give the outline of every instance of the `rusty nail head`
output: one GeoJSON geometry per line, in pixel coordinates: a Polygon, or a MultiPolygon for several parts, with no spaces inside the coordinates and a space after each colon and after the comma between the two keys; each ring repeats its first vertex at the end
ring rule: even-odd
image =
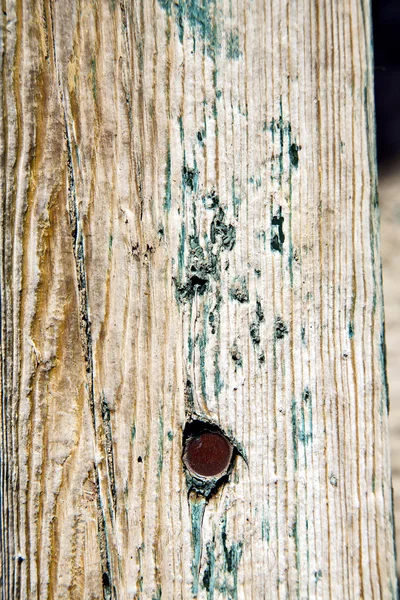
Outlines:
{"type": "Polygon", "coordinates": [[[230,465],[233,451],[233,447],[226,437],[220,433],[215,431],[205,431],[197,435],[188,438],[185,444],[184,454],[183,459],[186,466],[191,473],[202,478],[218,478],[226,473],[230,465]]]}

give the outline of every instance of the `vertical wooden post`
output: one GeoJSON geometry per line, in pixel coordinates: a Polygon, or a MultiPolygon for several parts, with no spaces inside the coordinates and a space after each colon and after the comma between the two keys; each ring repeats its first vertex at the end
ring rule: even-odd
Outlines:
{"type": "Polygon", "coordinates": [[[368,0],[67,0],[2,0],[1,170],[2,226],[1,269],[2,430],[1,493],[2,598],[129,599],[396,598],[396,587],[387,424],[387,399],[376,183],[370,6],[368,0]],[[226,456],[198,473],[201,428],[226,456]]]}

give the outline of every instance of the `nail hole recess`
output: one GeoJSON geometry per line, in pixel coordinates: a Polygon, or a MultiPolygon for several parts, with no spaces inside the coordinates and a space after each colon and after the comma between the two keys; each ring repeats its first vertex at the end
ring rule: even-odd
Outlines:
{"type": "Polygon", "coordinates": [[[237,449],[217,425],[197,420],[186,423],[183,434],[183,460],[186,470],[188,487],[206,496],[211,495],[222,483],[226,481],[233,465],[234,457],[237,453],[237,449]]]}

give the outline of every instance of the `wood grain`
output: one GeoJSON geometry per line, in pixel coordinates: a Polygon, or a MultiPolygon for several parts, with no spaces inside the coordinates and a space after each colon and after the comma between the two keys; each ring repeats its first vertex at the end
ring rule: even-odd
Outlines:
{"type": "Polygon", "coordinates": [[[368,0],[143,0],[2,0],[1,252],[2,444],[1,481],[2,598],[140,599],[396,598],[391,485],[387,431],[387,398],[375,156],[370,6],[368,0]],[[229,480],[207,500],[189,489],[182,462],[182,430],[191,417],[217,423],[239,450],[229,480]]]}

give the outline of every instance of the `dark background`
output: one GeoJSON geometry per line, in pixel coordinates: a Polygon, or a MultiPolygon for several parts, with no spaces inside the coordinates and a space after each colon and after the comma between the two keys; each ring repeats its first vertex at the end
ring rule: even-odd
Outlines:
{"type": "Polygon", "coordinates": [[[374,31],[375,89],[377,136],[378,166],[382,168],[395,159],[400,157],[400,0],[372,0],[373,27],[374,31]]]}

